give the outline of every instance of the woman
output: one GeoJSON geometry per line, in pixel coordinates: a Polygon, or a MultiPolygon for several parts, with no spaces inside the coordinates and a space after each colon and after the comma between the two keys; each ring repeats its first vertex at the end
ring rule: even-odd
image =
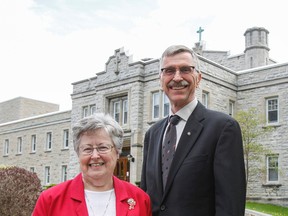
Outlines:
{"type": "Polygon", "coordinates": [[[64,182],[42,192],[37,202],[32,216],[47,215],[63,215],[100,216],[108,215],[113,216],[131,215],[136,216],[151,216],[151,205],[149,196],[138,187],[127,182],[119,179],[113,175],[117,160],[122,150],[123,138],[123,130],[115,120],[110,116],[106,114],[98,113],[80,120],[73,128],[73,139],[74,147],[79,159],[81,173],[77,175],[74,179],[64,182]]]}

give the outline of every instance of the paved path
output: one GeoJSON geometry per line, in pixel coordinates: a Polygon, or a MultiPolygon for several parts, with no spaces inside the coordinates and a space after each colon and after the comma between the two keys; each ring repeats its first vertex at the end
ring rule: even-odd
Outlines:
{"type": "Polygon", "coordinates": [[[258,212],[256,211],[246,209],[245,212],[245,216],[271,216],[273,215],[258,212]]]}

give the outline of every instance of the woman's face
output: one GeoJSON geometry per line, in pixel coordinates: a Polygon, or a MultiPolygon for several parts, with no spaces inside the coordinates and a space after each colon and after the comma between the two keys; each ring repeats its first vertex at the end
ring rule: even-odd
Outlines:
{"type": "Polygon", "coordinates": [[[108,134],[104,129],[98,129],[92,132],[87,132],[82,135],[80,140],[79,151],[79,156],[80,168],[83,174],[84,181],[89,182],[96,186],[95,182],[99,181],[99,183],[108,181],[112,178],[115,166],[118,158],[118,154],[115,148],[112,140],[108,134]],[[103,147],[107,147],[114,146],[111,148],[109,148],[108,152],[99,154],[95,147],[103,147]],[[92,154],[87,153],[87,149],[91,151],[92,148],[92,154]]]}

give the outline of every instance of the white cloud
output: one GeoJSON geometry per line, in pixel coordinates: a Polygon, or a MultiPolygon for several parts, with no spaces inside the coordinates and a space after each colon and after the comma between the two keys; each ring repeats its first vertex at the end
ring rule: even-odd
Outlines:
{"type": "Polygon", "coordinates": [[[197,30],[200,26],[205,29],[201,37],[206,43],[206,49],[231,51],[231,55],[244,52],[244,33],[246,29],[254,26],[263,27],[270,31],[269,37],[270,57],[281,62],[288,61],[285,52],[287,45],[288,30],[283,25],[288,16],[284,5],[285,1],[277,1],[277,4],[269,4],[259,0],[251,1],[245,0],[237,2],[225,0],[216,1],[206,0],[195,2],[188,0],[180,0],[176,2],[171,0],[147,0],[143,1],[127,0],[116,1],[112,0],[103,1],[95,0],[56,0],[43,1],[37,0],[1,0],[0,5],[0,57],[1,61],[0,68],[1,73],[0,84],[0,102],[19,96],[28,97],[60,104],[60,109],[69,109],[71,105],[70,95],[72,91],[71,83],[94,76],[96,72],[103,71],[108,58],[114,54],[114,50],[123,47],[132,54],[134,60],[148,57],[159,58],[165,48],[172,44],[182,44],[192,47],[198,40],[197,30]]]}

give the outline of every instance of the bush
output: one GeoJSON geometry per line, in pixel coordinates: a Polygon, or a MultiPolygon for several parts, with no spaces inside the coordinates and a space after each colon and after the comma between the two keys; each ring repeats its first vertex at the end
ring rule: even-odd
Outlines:
{"type": "Polygon", "coordinates": [[[1,193],[0,200],[0,216],[31,216],[38,197],[41,191],[41,184],[40,180],[35,173],[33,173],[22,168],[16,167],[0,167],[0,195],[1,193]]]}

